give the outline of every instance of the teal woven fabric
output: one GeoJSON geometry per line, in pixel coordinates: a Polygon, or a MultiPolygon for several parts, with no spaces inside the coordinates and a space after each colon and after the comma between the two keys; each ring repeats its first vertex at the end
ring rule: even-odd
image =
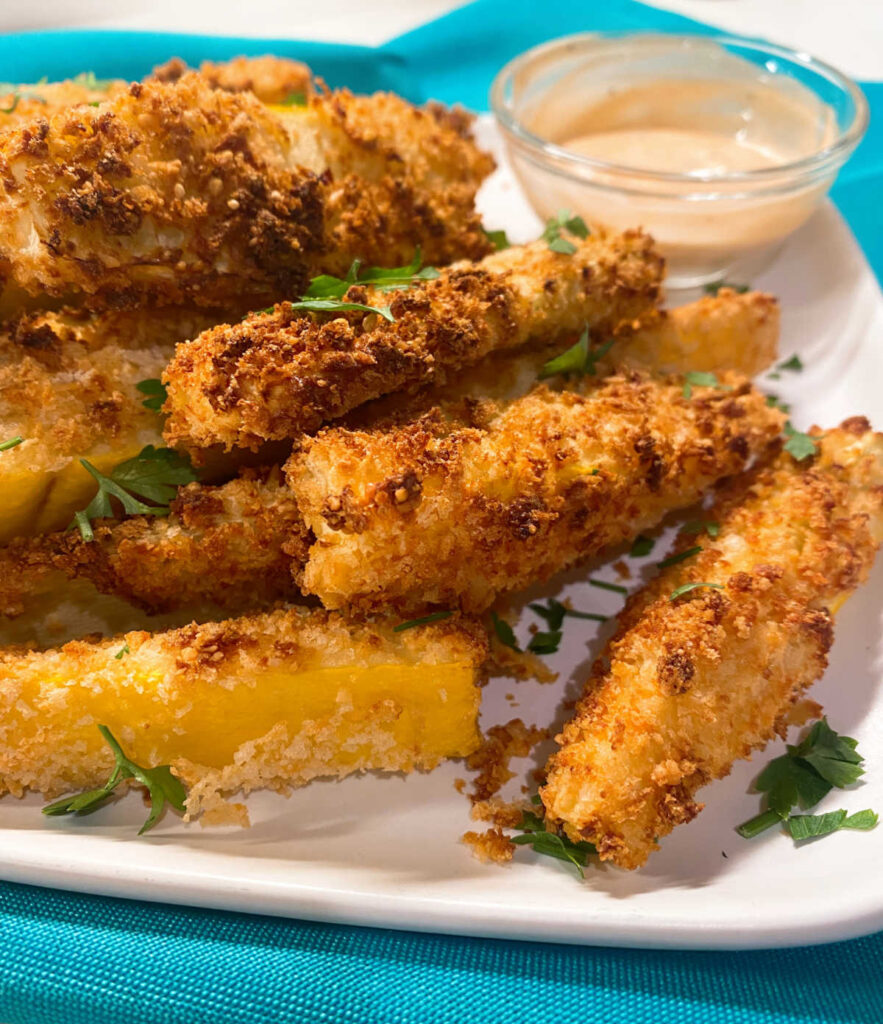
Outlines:
{"type": "MultiPolygon", "coordinates": [[[[883,934],[836,945],[753,953],[681,953],[617,950],[469,939],[323,925],[95,897],[0,882],[0,1020],[5,1024],[220,1024],[501,1024],[550,1018],[560,1023],[598,1019],[608,1024],[879,1024],[883,1019],[883,934]]],[[[685,19],[626,0],[536,2],[532,0],[481,0],[377,50],[277,40],[229,39],[149,33],[56,32],[0,37],[2,78],[21,81],[62,77],[89,67],[99,75],[138,76],[175,53],[190,62],[271,51],[305,60],[333,85],[348,85],[360,92],[389,87],[417,101],[432,97],[484,107],[490,77],[508,57],[542,40],[578,30],[630,28],[708,31],[685,19]]],[[[875,126],[835,188],[835,197],[880,277],[883,273],[883,205],[879,201],[883,159],[883,128],[875,126]]],[[[866,86],[873,110],[883,111],[883,84],[866,86]]]]}

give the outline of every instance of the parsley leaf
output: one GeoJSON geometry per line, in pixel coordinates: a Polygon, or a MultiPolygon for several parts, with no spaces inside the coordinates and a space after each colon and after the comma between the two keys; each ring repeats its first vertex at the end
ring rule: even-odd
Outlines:
{"type": "Polygon", "coordinates": [[[781,370],[797,372],[801,372],[804,368],[804,365],[797,354],[794,354],[788,359],[777,364],[776,369],[781,371],[781,370]]]}
{"type": "Polygon", "coordinates": [[[528,644],[528,651],[535,654],[542,655],[552,654],[558,651],[563,634],[561,629],[546,631],[538,631],[531,639],[528,644]]]}
{"type": "Polygon", "coordinates": [[[846,811],[817,816],[791,816],[791,811],[798,806],[805,810],[815,806],[834,788],[843,788],[857,781],[865,773],[860,763],[864,760],[857,750],[857,741],[850,737],[840,735],[830,728],[825,717],[814,724],[800,744],[788,746],[785,754],[772,760],[759,775],[755,783],[755,789],[767,795],[767,810],[739,826],[736,831],[746,838],[751,838],[783,821],[793,838],[800,839],[827,834],[842,827],[870,828],[877,822],[872,812],[860,812],[855,816],[859,825],[846,825],[846,811]],[[872,814],[875,820],[870,824],[861,824],[869,820],[872,814]],[[788,823],[804,818],[792,827],[788,823]]]}
{"type": "Polygon", "coordinates": [[[146,788],[151,807],[149,814],[138,834],[142,835],[154,827],[167,803],[179,811],[184,811],[187,794],[184,785],[171,773],[170,766],[162,765],[152,768],[144,768],[127,757],[107,726],[99,724],[98,729],[114,754],[116,764],[110,777],[103,787],[87,791],[72,797],[67,797],[43,807],[43,813],[52,816],[64,815],[69,813],[88,814],[102,806],[121,782],[132,778],[146,788]]]}
{"type": "Polygon", "coordinates": [[[601,622],[607,621],[607,616],[594,613],[588,613],[568,608],[555,598],[549,598],[546,606],[536,603],[528,605],[536,614],[545,619],[551,631],[556,631],[561,629],[564,619],[568,617],[601,622]]]}
{"type": "Polygon", "coordinates": [[[824,836],[843,829],[851,829],[865,831],[873,829],[878,824],[878,815],[869,808],[848,816],[846,810],[841,809],[817,815],[793,815],[784,822],[785,831],[797,842],[824,836]]]}
{"type": "MultiPolygon", "coordinates": [[[[417,246],[412,262],[402,267],[391,268],[371,267],[362,268],[359,260],[353,261],[344,279],[328,275],[321,275],[312,279],[302,299],[342,299],[352,284],[370,285],[381,291],[386,291],[406,288],[420,281],[431,280],[439,277],[438,269],[430,266],[422,267],[421,247],[417,246]]],[[[354,305],[348,308],[374,308],[354,305]]]]}
{"type": "Polygon", "coordinates": [[[730,289],[739,294],[744,294],[748,292],[750,286],[746,284],[735,284],[723,280],[716,282],[704,285],[704,293],[711,295],[717,295],[722,288],[730,289]]]}
{"type": "Polygon", "coordinates": [[[716,374],[712,372],[691,371],[684,374],[683,396],[687,399],[691,398],[693,386],[719,388],[723,390],[732,390],[731,386],[721,385],[716,374]]]}
{"type": "Polygon", "coordinates": [[[589,331],[586,327],[575,344],[556,357],[546,362],[539,373],[539,379],[545,379],[552,376],[559,375],[582,374],[595,375],[597,368],[597,363],[610,349],[614,343],[615,339],[611,339],[595,350],[589,350],[589,331]]]}
{"type": "Polygon", "coordinates": [[[654,539],[639,535],[633,542],[629,553],[630,557],[638,558],[648,555],[656,544],[654,539]]]}
{"type": "Polygon", "coordinates": [[[550,250],[562,254],[571,255],[577,251],[577,245],[562,236],[562,231],[565,230],[581,239],[586,239],[590,231],[582,218],[574,215],[568,210],[560,210],[556,217],[551,217],[546,224],[540,239],[546,241],[550,250]]]}
{"type": "Polygon", "coordinates": [[[657,567],[661,570],[681,562],[695,555],[703,550],[701,546],[696,545],[682,552],[670,556],[657,563],[657,567]]]}
{"type": "Polygon", "coordinates": [[[814,438],[808,434],[797,431],[788,420],[785,425],[784,432],[788,439],[783,448],[797,461],[801,461],[816,454],[816,444],[821,438],[814,438]]]}
{"type": "Polygon", "coordinates": [[[159,379],[146,379],[136,383],[136,389],[143,394],[150,396],[142,401],[143,406],[156,412],[160,412],[168,396],[166,388],[159,379]]]}
{"type": "Polygon", "coordinates": [[[576,843],[554,831],[547,831],[543,818],[530,811],[524,811],[518,829],[523,834],[511,837],[511,841],[516,845],[530,845],[535,853],[571,863],[576,869],[580,877],[584,877],[583,868],[587,865],[589,857],[597,852],[592,844],[583,841],[576,843]]]}
{"type": "Polygon", "coordinates": [[[77,527],[86,542],[94,540],[91,520],[113,516],[111,497],[118,499],[127,515],[167,515],[169,503],[181,485],[195,481],[197,477],[187,459],[171,449],[146,446],[138,455],[118,465],[109,476],[104,475],[85,459],[80,459],[81,464],[98,482],[98,491],[85,509],[77,511],[69,528],[77,527]],[[135,498],[133,493],[156,504],[148,505],[135,498]]]}
{"type": "Polygon", "coordinates": [[[692,520],[685,524],[682,528],[681,532],[688,535],[693,535],[705,532],[712,538],[716,538],[719,534],[720,530],[720,524],[714,521],[698,520],[692,520]]]}
{"type": "Polygon", "coordinates": [[[23,443],[23,439],[20,435],[0,443],[0,453],[14,448],[23,443]]]}
{"type": "Polygon", "coordinates": [[[114,656],[115,660],[120,660],[127,654],[131,653],[130,647],[127,642],[123,646],[114,656]]]}
{"type": "Polygon", "coordinates": [[[395,322],[389,306],[377,307],[332,299],[316,298],[290,303],[291,309],[300,309],[312,312],[331,312],[362,311],[370,313],[376,313],[390,322],[395,322]]]}
{"type": "Polygon", "coordinates": [[[791,410],[791,406],[783,401],[776,394],[768,394],[766,397],[766,404],[768,407],[780,409],[783,413],[788,414],[791,410]]]}
{"type": "Polygon", "coordinates": [[[446,619],[452,616],[453,612],[449,610],[445,611],[441,611],[429,614],[423,617],[403,622],[393,627],[393,632],[400,632],[423,625],[428,624],[446,619]]]}
{"type": "Polygon", "coordinates": [[[496,251],[502,251],[512,246],[506,234],[505,230],[488,230],[482,227],[482,231],[493,246],[496,251]]]}
{"type": "Polygon", "coordinates": [[[4,97],[9,96],[13,98],[10,106],[4,108],[0,107],[0,113],[11,114],[17,109],[18,105],[21,100],[33,100],[45,105],[47,101],[45,97],[37,93],[26,87],[6,82],[0,84],[0,96],[4,97]]]}
{"type": "Polygon", "coordinates": [[[521,651],[515,637],[514,632],[510,624],[498,616],[496,612],[492,611],[491,615],[494,628],[497,637],[502,644],[517,652],[521,651]]]}
{"type": "Polygon", "coordinates": [[[113,83],[113,79],[100,79],[95,75],[94,71],[89,70],[81,73],[75,76],[72,81],[89,89],[95,91],[107,91],[113,83]]]}
{"type": "Polygon", "coordinates": [[[698,588],[724,589],[724,586],[719,583],[701,582],[689,582],[682,585],[675,589],[670,596],[670,601],[673,602],[682,596],[698,588]]]}

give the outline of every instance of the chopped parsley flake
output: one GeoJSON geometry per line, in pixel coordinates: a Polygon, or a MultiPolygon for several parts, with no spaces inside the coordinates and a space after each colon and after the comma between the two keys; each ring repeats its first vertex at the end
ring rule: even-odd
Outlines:
{"type": "Polygon", "coordinates": [[[550,250],[557,253],[571,255],[577,251],[577,246],[571,241],[561,236],[564,230],[581,239],[586,239],[589,234],[589,230],[582,217],[574,216],[569,210],[560,210],[556,217],[549,218],[540,239],[546,241],[550,250]]]}
{"type": "Polygon", "coordinates": [[[697,554],[703,550],[702,547],[697,545],[677,554],[672,555],[657,563],[658,568],[661,570],[679,563],[697,554]]]}
{"type": "Polygon", "coordinates": [[[699,581],[695,582],[689,582],[682,585],[675,589],[670,596],[670,601],[674,602],[682,596],[698,588],[724,589],[724,585],[716,583],[699,581]]]}
{"type": "Polygon", "coordinates": [[[591,350],[589,346],[589,331],[586,327],[576,343],[564,352],[545,363],[539,374],[539,379],[545,379],[552,376],[576,374],[585,375],[595,375],[597,368],[597,363],[610,349],[614,343],[615,339],[611,339],[597,349],[591,350]]]}
{"type": "Polygon", "coordinates": [[[444,620],[452,616],[453,612],[449,610],[445,611],[441,611],[429,614],[423,617],[403,622],[393,627],[393,632],[400,632],[420,626],[444,620]]]}

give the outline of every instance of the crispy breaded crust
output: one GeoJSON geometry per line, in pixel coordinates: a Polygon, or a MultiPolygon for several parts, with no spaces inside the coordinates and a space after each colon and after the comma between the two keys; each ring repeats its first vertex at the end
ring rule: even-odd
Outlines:
{"type": "Polygon", "coordinates": [[[194,450],[214,444],[252,448],[267,440],[299,436],[379,395],[442,379],[446,373],[475,363],[494,349],[519,347],[539,337],[551,340],[569,338],[588,324],[603,336],[622,322],[645,314],[658,299],[663,264],[647,236],[634,233],[621,236],[591,236],[571,256],[552,252],[543,241],[488,256],[478,264],[458,264],[431,281],[387,295],[356,285],[348,290],[346,300],[374,306],[390,304],[394,323],[373,313],[305,314],[284,302],[269,313],[255,315],[238,324],[217,326],[178,349],[164,377],[168,388],[166,438],[194,450]]]}
{"type": "Polygon", "coordinates": [[[122,94],[128,89],[129,83],[121,78],[100,83],[101,88],[96,88],[83,75],[76,78],[55,82],[45,82],[37,84],[23,84],[17,87],[15,92],[0,95],[0,131],[31,122],[40,118],[48,118],[64,110],[78,105],[102,103],[122,94]]]}
{"type": "Polygon", "coordinates": [[[460,617],[395,634],[392,622],[360,622],[321,610],[289,609],[156,633],[132,632],[111,640],[73,642],[43,652],[0,651],[0,791],[20,795],[27,789],[48,795],[99,783],[113,760],[95,725],[107,723],[134,759],[145,764],[170,763],[192,788],[186,805],[190,815],[213,803],[220,791],[303,784],[313,778],[375,768],[395,771],[434,767],[442,756],[466,755],[477,744],[478,678],[488,645],[483,627],[460,617]],[[459,674],[449,710],[432,677],[445,667],[459,674]],[[438,749],[431,714],[448,715],[447,733],[465,749],[438,749]],[[396,720],[410,717],[412,728],[397,733],[396,720]],[[362,687],[379,697],[374,704],[363,701],[362,687]]]}
{"type": "MultiPolygon", "coordinates": [[[[199,73],[214,88],[232,92],[251,92],[264,103],[281,104],[295,94],[300,94],[307,98],[312,92],[312,75],[308,66],[300,62],[271,55],[257,57],[240,56],[221,63],[205,61],[200,64],[199,73]]],[[[173,58],[164,64],[155,68],[151,77],[158,81],[167,83],[176,82],[190,70],[184,61],[179,58],[173,58]]]]}
{"type": "Polygon", "coordinates": [[[327,607],[390,607],[410,611],[432,605],[481,611],[499,594],[544,579],[657,523],[667,511],[691,504],[712,482],[741,470],[778,435],[784,417],[741,377],[724,378],[731,390],[694,387],[691,399],[684,398],[680,379],[656,380],[634,372],[558,393],[543,385],[509,403],[470,401],[439,407],[414,422],[371,431],[328,428],[304,441],[285,469],[305,522],[316,536],[301,583],[306,592],[317,594],[327,607]]]}
{"type": "Polygon", "coordinates": [[[275,114],[251,95],[215,89],[198,74],[185,74],[177,83],[134,83],[127,92],[97,107],[80,106],[22,124],[0,136],[0,259],[7,265],[9,282],[32,294],[70,295],[95,306],[145,303],[218,305],[242,296],[260,302],[301,293],[311,274],[375,254],[359,251],[366,230],[381,231],[374,241],[390,258],[408,260],[419,243],[431,260],[484,254],[488,248],[473,208],[474,193],[490,166],[469,141],[428,114],[390,97],[357,98],[341,93],[313,97],[307,109],[275,114]],[[340,212],[341,195],[363,183],[370,206],[351,223],[340,212]],[[400,192],[409,218],[392,217],[387,231],[381,216],[400,192]]]}
{"type": "Polygon", "coordinates": [[[614,638],[597,664],[575,715],[557,739],[562,748],[549,761],[547,782],[541,793],[549,821],[561,825],[571,838],[594,842],[601,856],[625,868],[639,867],[673,826],[690,821],[702,808],[693,797],[701,786],[728,773],[733,762],[785,731],[788,708],[823,673],[833,636],[832,613],[866,577],[883,536],[883,435],[872,433],[866,420],[856,418],[825,434],[818,457],[798,463],[788,453],[729,484],[707,518],[721,524],[718,538],[682,534],[674,550],[681,552],[701,542],[702,553],[666,570],[627,602],[614,638]],[[699,588],[672,602],[674,589],[692,580],[720,584],[724,589],[699,588]]]}
{"type": "Polygon", "coordinates": [[[19,539],[0,551],[0,615],[17,616],[24,610],[27,598],[41,591],[41,584],[55,570],[72,579],[88,579],[101,593],[115,594],[152,613],[195,607],[206,603],[233,610],[255,608],[279,598],[298,595],[292,574],[305,563],[308,537],[291,494],[277,470],[268,475],[247,471],[239,478],[221,486],[193,484],[180,488],[167,517],[134,516],[122,521],[105,520],[93,523],[95,538],[87,543],[76,530],[19,539]]]}

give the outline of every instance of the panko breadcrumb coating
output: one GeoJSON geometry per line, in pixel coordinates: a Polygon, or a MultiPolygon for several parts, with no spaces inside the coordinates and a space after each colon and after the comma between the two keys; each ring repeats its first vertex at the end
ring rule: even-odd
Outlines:
{"type": "Polygon", "coordinates": [[[341,776],[365,770],[402,771],[434,768],[443,758],[467,755],[478,743],[479,672],[487,649],[484,628],[461,617],[396,633],[391,622],[356,622],[319,610],[292,609],[156,633],[132,632],[110,640],[73,642],[44,652],[0,651],[0,791],[20,795],[27,789],[49,796],[99,784],[108,775],[114,761],[96,726],[106,724],[136,762],[146,765],[169,764],[188,786],[187,816],[217,809],[222,795],[261,787],[288,788],[321,776],[341,776]]]}
{"type": "Polygon", "coordinates": [[[41,593],[52,581],[52,573],[61,572],[70,579],[88,579],[101,593],[114,594],[151,613],[210,604],[232,610],[253,608],[277,599],[299,596],[293,577],[305,562],[308,538],[292,495],[277,469],[267,475],[249,471],[222,486],[191,484],[180,488],[167,517],[134,516],[119,522],[112,520],[94,522],[94,540],[86,542],[76,530],[18,539],[0,551],[0,615],[17,616],[25,610],[27,599],[41,593]]]}
{"type": "Polygon", "coordinates": [[[509,403],[470,401],[441,406],[410,423],[372,430],[325,429],[313,438],[306,438],[287,464],[287,476],[304,519],[315,537],[301,583],[305,592],[316,594],[327,607],[392,608],[410,612],[430,606],[486,609],[498,594],[545,579],[657,524],[669,510],[690,505],[715,481],[743,470],[780,432],[784,417],[741,377],[724,376],[721,388],[693,387],[691,398],[684,397],[681,379],[654,379],[634,371],[599,382],[584,378],[573,390],[557,391],[543,385],[509,403]]]}
{"type": "Polygon", "coordinates": [[[729,485],[705,518],[720,525],[718,537],[682,535],[674,548],[678,553],[701,543],[702,552],[666,569],[646,587],[631,597],[619,618],[619,630],[598,662],[574,717],[557,738],[561,748],[549,761],[547,782],[541,793],[549,821],[562,827],[570,839],[594,842],[601,857],[627,869],[640,866],[674,826],[691,821],[703,806],[694,800],[697,789],[727,774],[735,760],[745,758],[777,734],[784,735],[789,708],[823,672],[833,636],[833,613],[866,577],[883,536],[883,435],[872,433],[866,420],[856,417],[824,435],[817,456],[798,462],[787,452],[729,485]],[[721,589],[697,588],[672,601],[673,591],[689,582],[713,583],[721,589]]]}
{"type": "Polygon", "coordinates": [[[146,81],[96,107],[80,106],[20,124],[0,136],[0,257],[9,283],[33,295],[76,296],[79,304],[120,306],[149,303],[219,305],[244,297],[259,302],[300,295],[312,274],[346,268],[354,257],[405,264],[420,244],[427,260],[439,263],[483,255],[490,248],[473,207],[474,193],[493,163],[468,140],[434,116],[392,96],[355,97],[345,91],[312,96],[307,107],[274,112],[252,95],[215,89],[201,76],[190,73],[173,83],[146,81]]]}
{"type": "Polygon", "coordinates": [[[459,263],[434,279],[388,295],[357,284],[349,288],[345,300],[375,307],[389,304],[394,323],[372,312],[306,314],[287,303],[237,324],[218,326],[179,348],[164,377],[168,390],[166,437],[170,444],[182,444],[192,450],[211,445],[252,448],[267,440],[297,437],[375,397],[444,378],[445,373],[474,364],[494,349],[518,347],[538,338],[551,341],[574,337],[587,325],[603,337],[624,321],[645,315],[658,299],[663,265],[648,236],[633,233],[620,236],[594,235],[579,244],[573,255],[555,253],[542,241],[492,254],[477,264],[459,263]]]}

